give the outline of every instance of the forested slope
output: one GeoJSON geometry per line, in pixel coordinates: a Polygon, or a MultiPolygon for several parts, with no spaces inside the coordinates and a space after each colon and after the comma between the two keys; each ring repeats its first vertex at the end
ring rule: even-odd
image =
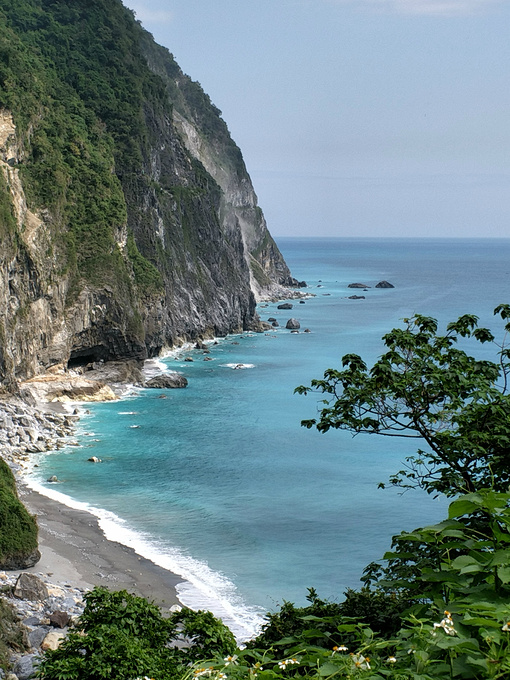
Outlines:
{"type": "Polygon", "coordinates": [[[97,359],[140,358],[157,354],[163,346],[209,334],[221,334],[253,326],[255,318],[255,295],[275,293],[280,285],[295,284],[267,228],[239,149],[231,139],[226,125],[198,83],[184,75],[168,51],[157,45],[120,1],[0,0],[0,349],[0,379],[7,383],[40,372],[56,362],[83,363],[97,359]]]}

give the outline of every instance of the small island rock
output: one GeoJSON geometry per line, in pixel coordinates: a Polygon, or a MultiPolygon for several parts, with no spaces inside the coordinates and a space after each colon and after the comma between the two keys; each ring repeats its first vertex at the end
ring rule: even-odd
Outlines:
{"type": "Polygon", "coordinates": [[[289,310],[293,308],[293,305],[294,304],[286,302],[288,303],[283,303],[277,306],[277,309],[284,310],[289,310]]]}
{"type": "Polygon", "coordinates": [[[371,287],[367,285],[362,283],[352,283],[348,285],[348,288],[365,289],[367,289],[371,287]]]}
{"type": "Polygon", "coordinates": [[[376,284],[375,288],[392,288],[396,287],[392,284],[385,280],[382,281],[376,284]]]}
{"type": "Polygon", "coordinates": [[[287,321],[286,325],[286,329],[294,330],[300,328],[300,324],[298,320],[294,318],[292,318],[287,321]]]}
{"type": "Polygon", "coordinates": [[[166,374],[162,374],[154,377],[147,381],[145,385],[148,388],[169,389],[186,387],[188,383],[187,379],[182,375],[177,373],[170,373],[166,374]]]}

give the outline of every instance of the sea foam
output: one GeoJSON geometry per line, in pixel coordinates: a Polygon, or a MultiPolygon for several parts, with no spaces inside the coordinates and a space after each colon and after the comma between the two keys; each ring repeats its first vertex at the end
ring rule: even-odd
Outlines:
{"type": "Polygon", "coordinates": [[[255,636],[260,629],[263,621],[263,609],[248,606],[239,594],[234,583],[221,573],[213,571],[206,563],[185,554],[177,548],[169,547],[152,539],[149,535],[134,530],[121,518],[114,513],[74,499],[53,488],[49,488],[30,476],[26,476],[25,480],[28,486],[42,495],[73,509],[87,512],[97,518],[99,526],[108,540],[118,542],[132,549],[139,555],[149,560],[158,566],[182,577],[184,581],[176,586],[177,596],[183,605],[195,610],[204,609],[210,611],[229,627],[239,642],[243,642],[255,636]]]}

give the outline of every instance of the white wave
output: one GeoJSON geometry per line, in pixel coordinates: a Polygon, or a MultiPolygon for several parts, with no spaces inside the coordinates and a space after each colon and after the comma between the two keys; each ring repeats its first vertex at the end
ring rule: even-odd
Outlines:
{"type": "Polygon", "coordinates": [[[234,583],[221,573],[213,571],[205,562],[190,557],[177,548],[164,545],[152,539],[149,535],[134,530],[128,526],[127,522],[114,513],[74,499],[53,488],[49,488],[27,475],[25,481],[29,487],[47,497],[76,510],[88,512],[97,518],[99,526],[108,540],[117,542],[131,548],[138,554],[164,569],[182,577],[184,581],[176,586],[177,595],[182,604],[196,610],[201,609],[209,610],[229,627],[240,643],[253,637],[259,632],[263,619],[263,609],[248,606],[239,594],[234,583]]]}
{"type": "Polygon", "coordinates": [[[226,367],[236,370],[241,369],[248,369],[253,368],[256,366],[254,364],[244,363],[225,363],[227,364],[222,364],[219,366],[226,367]]]}
{"type": "Polygon", "coordinates": [[[122,412],[117,412],[118,415],[137,415],[140,413],[136,411],[124,411],[122,412]]]}
{"type": "Polygon", "coordinates": [[[143,371],[144,376],[148,379],[157,375],[168,372],[168,366],[161,359],[157,358],[152,358],[154,359],[149,359],[144,362],[143,371]]]}

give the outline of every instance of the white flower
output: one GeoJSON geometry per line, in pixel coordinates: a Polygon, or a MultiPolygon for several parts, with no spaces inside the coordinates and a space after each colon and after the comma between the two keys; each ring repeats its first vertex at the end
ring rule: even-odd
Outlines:
{"type": "Polygon", "coordinates": [[[438,628],[442,628],[446,634],[452,636],[456,634],[457,632],[454,627],[454,624],[450,612],[446,611],[444,613],[444,617],[440,623],[434,623],[433,626],[434,629],[438,628]]]}
{"type": "Polygon", "coordinates": [[[363,670],[368,670],[371,668],[369,662],[370,661],[369,657],[365,657],[360,654],[354,655],[356,654],[351,654],[352,660],[356,669],[363,670]]]}
{"type": "Polygon", "coordinates": [[[502,626],[502,630],[506,632],[510,632],[510,621],[508,621],[502,626]]]}
{"type": "Polygon", "coordinates": [[[287,665],[290,665],[299,663],[297,659],[295,658],[292,658],[278,662],[278,664],[279,668],[283,670],[286,669],[287,665]]]}
{"type": "Polygon", "coordinates": [[[336,645],[332,648],[333,650],[333,655],[338,652],[347,652],[348,650],[348,648],[344,645],[336,646],[336,645]]]}
{"type": "Polygon", "coordinates": [[[238,656],[239,655],[231,655],[224,658],[225,666],[227,666],[231,664],[234,665],[238,665],[238,660],[237,662],[238,656]]]}

